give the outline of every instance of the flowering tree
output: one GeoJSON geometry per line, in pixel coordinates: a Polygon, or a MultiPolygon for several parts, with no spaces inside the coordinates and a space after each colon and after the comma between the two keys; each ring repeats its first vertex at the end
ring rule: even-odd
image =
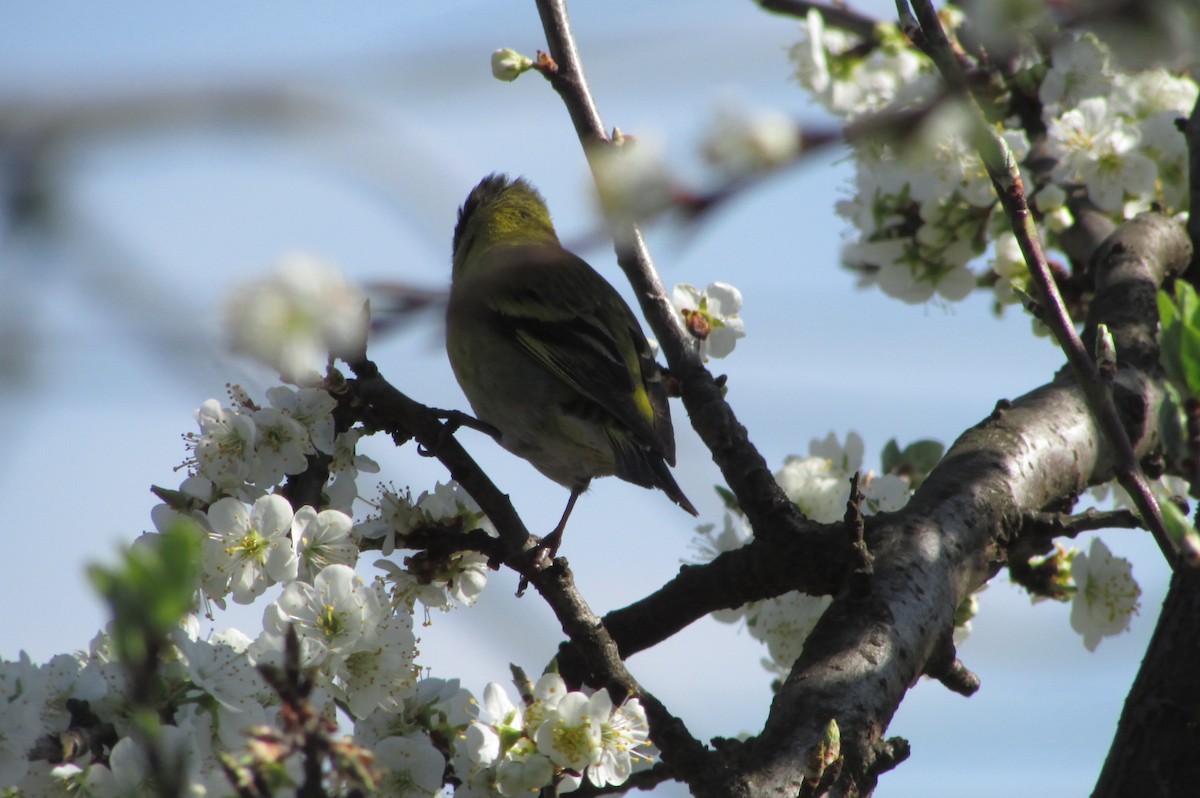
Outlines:
{"type": "Polygon", "coordinates": [[[92,577],[114,619],[82,654],[0,662],[0,791],[7,795],[522,795],[550,787],[594,794],[681,781],[696,795],[863,795],[909,755],[906,742],[885,733],[906,692],[922,674],[968,696],[980,683],[955,652],[975,610],[974,594],[1003,568],[1033,596],[1072,602],[1071,623],[1089,649],[1126,628],[1140,596],[1129,565],[1096,539],[1086,554],[1066,547],[1080,532],[1115,526],[1145,528],[1175,572],[1153,641],[1130,695],[1095,795],[1191,794],[1200,772],[1196,752],[1200,710],[1188,675],[1199,654],[1193,619],[1200,616],[1200,542],[1179,497],[1195,491],[1200,465],[1200,307],[1186,273],[1200,232],[1186,213],[1200,181],[1200,112],[1187,58],[1200,42],[1200,13],[1186,3],[1104,8],[981,2],[962,10],[902,2],[898,22],[871,21],[840,6],[764,0],[765,8],[804,17],[792,58],[800,84],[846,124],[840,132],[803,131],[781,114],[730,114],[717,121],[705,147],[717,188],[693,189],[672,174],[649,143],[606,131],[588,91],[562,2],[539,2],[548,48],[533,58],[500,49],[492,68],[505,81],[536,70],[562,98],[592,167],[622,268],[635,289],[689,417],[725,477],[726,515],[697,529],[703,558],[649,596],[599,619],[576,588],[564,560],[549,562],[504,495],[453,436],[468,417],[419,405],[368,358],[365,298],[329,265],[305,255],[286,258],[278,275],[237,289],[227,307],[233,346],[276,369],[285,383],[258,400],[239,388],[197,410],[186,479],[174,489],[158,488],[154,525],[114,567],[95,567],[92,577]],[[884,449],[881,473],[864,472],[862,440],[828,438],[771,470],[705,364],[731,354],[744,332],[739,291],[724,283],[662,287],[637,225],[672,213],[692,224],[714,205],[835,140],[849,145],[856,169],[854,192],[838,209],[855,230],[844,259],[865,286],[906,302],[955,301],[975,291],[994,291],[997,310],[1020,304],[1038,334],[1052,334],[1069,364],[1053,381],[996,409],[946,450],[932,440],[884,449]],[[747,626],[779,679],[767,723],[749,739],[700,742],[624,663],[709,613],[747,626]],[[514,671],[474,697],[454,680],[419,678],[414,613],[471,605],[497,568],[511,568],[553,610],[567,638],[543,674],[514,671]],[[367,498],[359,477],[379,470],[357,447],[366,435],[386,435],[439,461],[452,479],[418,492],[389,488],[367,498]],[[196,614],[263,600],[262,631],[201,636],[196,614]],[[1117,480],[1119,509],[1071,514],[1084,490],[1117,480]]]}

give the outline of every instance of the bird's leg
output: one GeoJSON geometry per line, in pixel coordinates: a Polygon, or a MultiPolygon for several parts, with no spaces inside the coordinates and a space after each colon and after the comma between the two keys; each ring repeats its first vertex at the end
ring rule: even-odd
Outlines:
{"type": "Polygon", "coordinates": [[[539,570],[549,565],[554,558],[561,543],[566,524],[579,496],[585,491],[587,486],[573,489],[563,514],[555,529],[540,540],[535,554],[534,561],[539,570]]]}

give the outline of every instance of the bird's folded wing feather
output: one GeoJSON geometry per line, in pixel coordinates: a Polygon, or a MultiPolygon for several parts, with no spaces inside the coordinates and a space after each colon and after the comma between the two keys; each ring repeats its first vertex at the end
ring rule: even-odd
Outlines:
{"type": "Polygon", "coordinates": [[[484,300],[530,357],[626,427],[639,442],[673,461],[673,437],[663,440],[661,418],[649,391],[662,391],[658,385],[647,386],[647,366],[657,371],[635,318],[614,290],[582,260],[560,248],[549,253],[528,251],[519,257],[516,252],[506,268],[495,273],[498,277],[508,271],[508,278],[494,281],[484,300]]]}

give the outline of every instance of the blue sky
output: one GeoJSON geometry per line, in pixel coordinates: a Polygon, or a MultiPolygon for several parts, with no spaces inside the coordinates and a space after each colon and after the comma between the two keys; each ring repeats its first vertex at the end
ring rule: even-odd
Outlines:
{"type": "MultiPolygon", "coordinates": [[[[582,155],[558,98],[536,74],[505,85],[489,76],[489,52],[505,45],[531,54],[543,42],[533,2],[376,3],[80,2],[6,3],[0,10],[0,102],[102,107],[121,98],[263,89],[305,110],[303,125],[239,124],[208,113],[145,130],[124,114],[63,152],[58,173],[69,229],[52,242],[9,236],[0,258],[0,448],[0,506],[9,513],[8,566],[0,583],[0,656],[26,649],[36,659],[84,645],[104,618],[84,584],[83,568],[149,526],[150,484],[174,486],[195,407],[234,380],[259,393],[270,380],[222,351],[215,308],[230,283],[263,273],[282,252],[302,248],[332,259],[357,280],[401,279],[433,288],[447,285],[454,211],[480,176],[495,170],[526,175],[545,192],[564,241],[586,241],[597,225],[582,155]]],[[[844,224],[831,211],[849,176],[848,165],[834,153],[788,172],[722,209],[699,229],[653,228],[647,235],[665,283],[729,281],[743,290],[748,337],[713,369],[729,375],[730,400],[771,465],[807,450],[809,439],[857,430],[867,441],[868,466],[887,439],[952,438],[988,414],[998,399],[1018,395],[1049,379],[1062,358],[1015,313],[997,321],[985,296],[953,306],[907,306],[856,288],[837,262],[844,224]]],[[[913,742],[913,759],[881,782],[881,796],[1008,796],[1037,784],[1039,794],[1088,794],[1164,594],[1166,575],[1152,544],[1133,532],[1106,534],[1114,553],[1132,558],[1145,595],[1131,631],[1088,654],[1067,622],[1067,606],[1039,604],[999,582],[982,595],[983,613],[961,656],[983,678],[981,693],[968,701],[928,682],[916,686],[889,730],[913,742]]],[[[799,26],[743,3],[712,0],[682,4],[579,0],[571,6],[584,61],[606,125],[665,138],[672,161],[693,171],[703,127],[721,100],[781,109],[815,126],[826,123],[790,79],[786,51],[799,26]]],[[[659,494],[603,479],[580,501],[563,546],[585,594],[600,613],[636,599],[670,577],[687,556],[694,522],[659,494]]],[[[704,620],[661,648],[632,658],[632,672],[704,737],[752,731],[765,717],[771,694],[757,645],[735,629],[704,620]]],[[[439,676],[460,675],[472,690],[505,677],[509,660],[538,670],[558,643],[553,618],[533,597],[513,599],[515,580],[499,574],[476,611],[439,615],[421,633],[422,660],[439,676]]],[[[373,346],[372,355],[403,390],[434,407],[465,406],[442,352],[437,314],[373,346]]],[[[471,451],[498,476],[533,530],[553,527],[567,495],[482,437],[464,434],[471,451]]],[[[720,522],[716,472],[677,405],[678,480],[708,521],[720,522]]],[[[419,490],[444,477],[413,452],[373,443],[383,479],[419,490]]],[[[579,251],[619,285],[610,250],[597,245],[579,251]]],[[[218,623],[254,630],[261,608],[218,623]]],[[[887,15],[893,6],[878,2],[860,6],[887,15]]]]}

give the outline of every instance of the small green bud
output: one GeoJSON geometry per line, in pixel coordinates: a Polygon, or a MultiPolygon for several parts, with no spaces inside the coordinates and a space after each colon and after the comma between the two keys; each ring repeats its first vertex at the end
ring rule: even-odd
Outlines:
{"type": "Polygon", "coordinates": [[[495,51],[492,55],[491,63],[493,76],[502,81],[510,82],[533,67],[533,60],[511,49],[504,48],[495,51]]]}
{"type": "Polygon", "coordinates": [[[831,718],[824,730],[821,741],[809,752],[805,767],[805,780],[808,786],[814,789],[819,785],[829,769],[841,758],[840,745],[840,730],[835,718],[831,718]]]}

